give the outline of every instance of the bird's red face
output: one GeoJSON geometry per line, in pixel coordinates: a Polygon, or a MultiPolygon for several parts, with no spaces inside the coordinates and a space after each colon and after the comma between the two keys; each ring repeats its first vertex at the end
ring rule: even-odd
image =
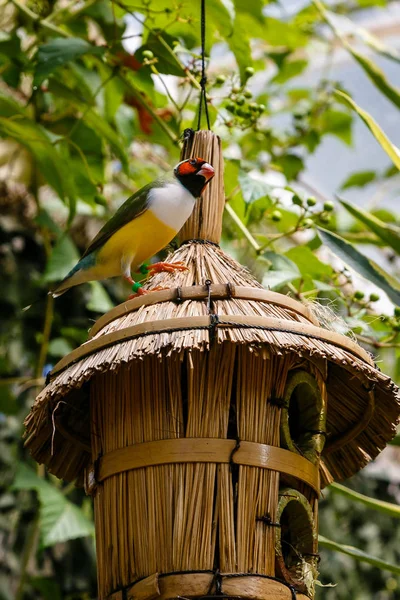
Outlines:
{"type": "Polygon", "coordinates": [[[194,197],[199,197],[205,188],[207,184],[215,174],[214,168],[203,159],[196,157],[181,162],[175,167],[174,172],[175,175],[182,185],[188,189],[194,197]]]}

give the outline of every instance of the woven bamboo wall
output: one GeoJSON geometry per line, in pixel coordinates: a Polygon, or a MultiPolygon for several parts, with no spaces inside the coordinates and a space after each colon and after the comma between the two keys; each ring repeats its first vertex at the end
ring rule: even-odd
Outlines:
{"type": "MultiPolygon", "coordinates": [[[[277,511],[280,485],[297,489],[310,501],[312,514],[317,519],[317,494],[312,488],[293,477],[280,475],[277,471],[245,465],[198,463],[157,465],[125,471],[105,478],[94,492],[100,599],[155,573],[195,572],[250,573],[282,578],[282,574],[276,572],[277,511]]],[[[94,377],[91,388],[93,461],[123,447],[146,442],[179,438],[219,438],[253,442],[279,447],[282,404],[277,399],[283,398],[288,372],[300,364],[296,355],[278,356],[269,354],[266,347],[256,352],[245,346],[226,343],[212,346],[209,352],[195,351],[171,355],[167,361],[152,357],[132,363],[117,374],[107,373],[94,377]]],[[[313,371],[324,390],[324,383],[321,374],[311,364],[308,369],[313,371]]],[[[310,553],[318,552],[314,541],[310,553]]],[[[246,585],[241,594],[246,596],[246,585]]],[[[262,596],[273,599],[275,595],[262,596]]],[[[283,585],[283,593],[289,593],[283,585]]]]}

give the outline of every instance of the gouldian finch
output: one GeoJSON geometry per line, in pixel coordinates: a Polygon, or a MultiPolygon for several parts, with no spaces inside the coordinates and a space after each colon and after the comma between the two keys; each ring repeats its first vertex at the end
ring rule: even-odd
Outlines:
{"type": "MultiPolygon", "coordinates": [[[[55,298],[71,288],[82,283],[121,275],[132,284],[131,273],[137,270],[143,263],[162,249],[172,240],[191,214],[197,200],[214,174],[214,168],[201,158],[193,158],[182,161],[175,167],[171,178],[157,180],[143,187],[125,201],[113,216],[102,228],[86,250],[82,257],[56,289],[50,292],[55,298]]],[[[159,263],[150,266],[151,272],[185,268],[178,264],[159,263]]]]}

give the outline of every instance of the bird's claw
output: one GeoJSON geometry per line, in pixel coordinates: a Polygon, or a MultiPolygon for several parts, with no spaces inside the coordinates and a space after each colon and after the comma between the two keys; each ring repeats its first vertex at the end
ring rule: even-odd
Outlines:
{"type": "Polygon", "coordinates": [[[181,262],[172,263],[162,262],[158,262],[147,266],[148,271],[150,276],[157,273],[166,272],[172,273],[175,271],[185,271],[189,268],[181,262]]]}

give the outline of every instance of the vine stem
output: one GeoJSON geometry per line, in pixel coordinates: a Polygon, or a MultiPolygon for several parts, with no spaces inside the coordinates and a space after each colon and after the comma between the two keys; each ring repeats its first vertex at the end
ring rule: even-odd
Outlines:
{"type": "Polygon", "coordinates": [[[40,350],[39,357],[37,365],[36,374],[36,379],[40,379],[42,376],[43,368],[44,368],[47,356],[52,324],[54,311],[54,300],[51,294],[47,294],[47,298],[45,316],[40,350]]]}
{"type": "Polygon", "coordinates": [[[23,600],[24,594],[24,589],[27,576],[27,571],[31,557],[36,550],[40,528],[39,514],[37,515],[31,524],[28,531],[28,535],[26,536],[21,559],[21,563],[20,576],[15,596],[15,600],[23,600]]]}
{"type": "Polygon", "coordinates": [[[71,37],[69,33],[56,26],[45,19],[40,19],[40,17],[32,11],[19,0],[10,0],[14,5],[30,19],[35,22],[42,27],[52,32],[52,33],[56,33],[64,37],[71,37]]]}
{"type": "Polygon", "coordinates": [[[236,213],[230,204],[226,202],[225,207],[226,211],[237,226],[241,231],[258,255],[261,250],[261,246],[257,242],[248,229],[236,213]]]}

